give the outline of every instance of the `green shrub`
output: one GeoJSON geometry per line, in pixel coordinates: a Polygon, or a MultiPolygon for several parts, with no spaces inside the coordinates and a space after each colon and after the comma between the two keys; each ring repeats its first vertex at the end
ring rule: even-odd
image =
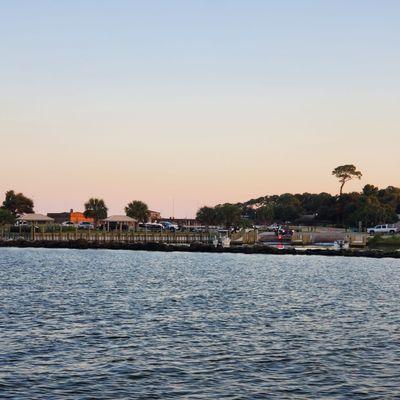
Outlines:
{"type": "Polygon", "coordinates": [[[369,238],[368,245],[370,247],[399,247],[400,249],[400,235],[385,236],[379,235],[375,235],[375,236],[370,239],[369,238]]]}

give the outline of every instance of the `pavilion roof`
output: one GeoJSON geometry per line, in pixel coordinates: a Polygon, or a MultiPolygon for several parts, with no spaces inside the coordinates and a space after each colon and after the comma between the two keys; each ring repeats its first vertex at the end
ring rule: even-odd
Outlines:
{"type": "Polygon", "coordinates": [[[52,222],[55,220],[52,218],[42,214],[31,213],[27,214],[20,215],[19,219],[24,221],[31,222],[52,222]]]}
{"type": "Polygon", "coordinates": [[[133,223],[137,222],[137,220],[128,216],[124,215],[112,215],[114,216],[110,216],[102,221],[106,222],[110,222],[127,223],[133,223]]]}

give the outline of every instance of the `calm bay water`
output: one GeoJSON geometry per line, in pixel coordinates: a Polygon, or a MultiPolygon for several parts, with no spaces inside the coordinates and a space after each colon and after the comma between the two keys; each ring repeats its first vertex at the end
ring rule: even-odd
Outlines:
{"type": "Polygon", "coordinates": [[[400,399],[400,260],[378,260],[361,258],[171,253],[83,250],[0,249],[0,398],[31,399],[276,399],[400,399]]]}

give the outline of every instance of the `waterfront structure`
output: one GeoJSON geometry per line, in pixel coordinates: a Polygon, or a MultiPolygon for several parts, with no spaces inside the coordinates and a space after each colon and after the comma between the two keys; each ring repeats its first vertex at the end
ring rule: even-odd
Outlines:
{"type": "Polygon", "coordinates": [[[77,212],[72,209],[68,212],[52,213],[48,213],[47,216],[53,219],[55,223],[60,224],[67,221],[71,222],[76,225],[80,223],[81,222],[87,222],[93,224],[94,222],[93,218],[89,218],[85,217],[83,212],[77,212]]]}
{"type": "Polygon", "coordinates": [[[114,216],[110,216],[102,221],[102,222],[105,226],[107,229],[107,231],[114,230],[123,230],[123,228],[130,230],[136,230],[138,225],[138,221],[135,219],[125,215],[112,215],[114,216]]]}
{"type": "Polygon", "coordinates": [[[18,220],[22,222],[25,222],[31,225],[38,224],[50,224],[54,223],[54,219],[45,215],[41,214],[30,213],[28,214],[24,214],[19,217],[18,220]]]}

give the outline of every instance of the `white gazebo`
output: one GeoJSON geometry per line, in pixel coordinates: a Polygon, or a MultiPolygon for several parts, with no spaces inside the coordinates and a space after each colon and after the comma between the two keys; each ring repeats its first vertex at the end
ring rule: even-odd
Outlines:
{"type": "Polygon", "coordinates": [[[116,224],[119,228],[119,230],[122,230],[123,225],[129,226],[128,227],[128,229],[136,229],[138,222],[137,220],[128,216],[124,215],[113,215],[103,220],[106,226],[108,232],[110,229],[110,224],[116,224]]]}
{"type": "Polygon", "coordinates": [[[50,224],[54,223],[54,219],[45,215],[41,214],[29,213],[21,215],[18,219],[18,220],[29,223],[30,224],[50,224]]]}

